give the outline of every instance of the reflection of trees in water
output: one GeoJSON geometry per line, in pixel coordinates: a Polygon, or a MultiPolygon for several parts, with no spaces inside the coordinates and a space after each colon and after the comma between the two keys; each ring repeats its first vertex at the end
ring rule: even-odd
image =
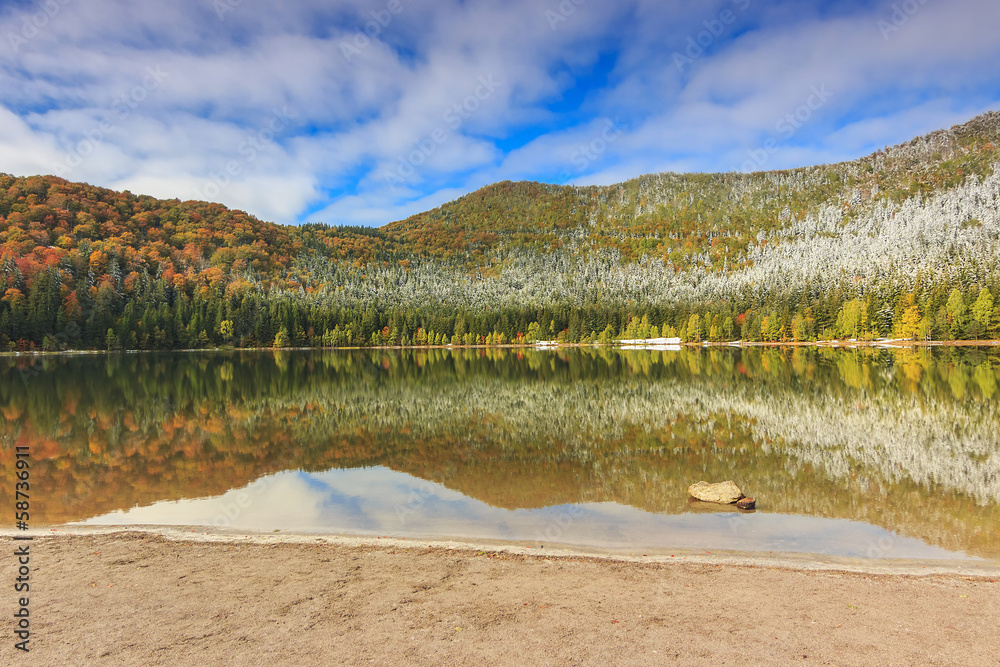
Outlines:
{"type": "Polygon", "coordinates": [[[468,374],[462,381],[437,384],[393,382],[344,386],[338,398],[307,392],[310,402],[332,401],[332,415],[312,425],[321,430],[345,431],[362,426],[430,438],[443,433],[465,438],[471,448],[484,443],[498,443],[514,457],[530,447],[533,459],[557,455],[539,446],[544,443],[562,443],[580,462],[592,459],[594,441],[621,441],[638,429],[647,434],[661,432],[676,440],[675,428],[680,421],[695,429],[697,439],[717,437],[721,418],[723,434],[744,429],[767,450],[786,458],[789,469],[808,464],[837,479],[860,473],[862,487],[869,476],[884,484],[907,479],[920,485],[964,493],[982,504],[1000,501],[1000,412],[985,382],[970,382],[971,376],[997,373],[986,359],[973,368],[949,358],[936,361],[930,353],[896,352],[889,366],[883,354],[843,352],[817,354],[750,350],[738,355],[725,352],[621,353],[619,372],[599,379],[567,369],[556,373],[558,358],[536,355],[535,371],[547,362],[551,376],[502,379],[493,373],[468,374]]]}
{"type": "MultiPolygon", "coordinates": [[[[155,355],[47,359],[34,375],[5,371],[0,387],[5,443],[30,441],[50,505],[49,520],[62,521],[162,499],[214,495],[276,470],[385,465],[444,483],[474,497],[508,508],[611,499],[655,511],[685,511],[687,484],[698,479],[734,478],[772,510],[863,519],[954,548],[992,549],[1000,522],[1000,419],[995,391],[1000,365],[996,353],[981,351],[841,351],[801,349],[687,350],[674,352],[463,350],[393,351],[155,355]]],[[[12,458],[9,445],[0,454],[12,458]]]]}

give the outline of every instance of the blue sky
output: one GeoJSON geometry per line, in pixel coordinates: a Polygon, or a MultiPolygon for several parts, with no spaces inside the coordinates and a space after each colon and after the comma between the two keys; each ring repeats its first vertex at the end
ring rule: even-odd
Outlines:
{"type": "Polygon", "coordinates": [[[746,0],[521,0],[501,1],[355,0],[350,1],[178,0],[170,3],[115,0],[0,1],[0,172],[24,175],[41,173],[159,197],[218,201],[271,221],[380,225],[441,204],[494,181],[526,179],[565,184],[609,184],[650,172],[776,169],[851,159],[1000,107],[1000,4],[993,0],[933,0],[818,2],[746,0]]]}

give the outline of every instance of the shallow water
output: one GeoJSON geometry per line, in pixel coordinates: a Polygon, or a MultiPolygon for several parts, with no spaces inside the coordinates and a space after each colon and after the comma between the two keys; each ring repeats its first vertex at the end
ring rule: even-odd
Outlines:
{"type": "Polygon", "coordinates": [[[32,447],[33,525],[64,523],[196,525],[425,537],[458,537],[630,549],[707,549],[814,553],[877,558],[1000,558],[1000,354],[996,349],[868,350],[726,348],[655,351],[580,350],[332,351],[151,354],[1,360],[2,455],[11,466],[13,444],[32,447]],[[753,514],[688,501],[686,487],[697,480],[734,480],[759,503],[753,514]]]}

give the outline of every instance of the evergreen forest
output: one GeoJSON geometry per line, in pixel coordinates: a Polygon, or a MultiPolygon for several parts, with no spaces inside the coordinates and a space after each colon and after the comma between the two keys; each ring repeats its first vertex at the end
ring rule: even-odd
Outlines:
{"type": "Polygon", "coordinates": [[[612,186],[577,187],[525,182],[495,183],[438,208],[377,228],[313,224],[281,226],[214,203],[160,199],[69,182],[53,176],[0,176],[0,350],[121,349],[187,349],[217,347],[297,347],[499,345],[551,340],[569,343],[611,343],[620,339],[678,337],[684,341],[977,340],[1000,338],[1000,115],[991,112],[960,125],[846,163],[758,173],[654,174],[612,186]]]}

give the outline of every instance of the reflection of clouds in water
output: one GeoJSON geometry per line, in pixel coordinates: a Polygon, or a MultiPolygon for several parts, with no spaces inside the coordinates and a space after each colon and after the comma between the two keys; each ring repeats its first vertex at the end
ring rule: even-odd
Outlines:
{"type": "MultiPolygon", "coordinates": [[[[909,481],[927,488],[965,493],[982,506],[1000,502],[1000,453],[995,433],[1000,432],[1000,413],[994,400],[964,400],[933,378],[948,372],[949,382],[965,376],[962,367],[914,354],[911,359],[928,365],[923,389],[916,391],[904,376],[906,364],[887,367],[868,353],[839,351],[832,356],[831,377],[808,379],[807,366],[818,361],[803,354],[790,360],[777,351],[695,352],[686,349],[681,352],[605,352],[610,359],[620,359],[635,370],[656,367],[689,368],[695,377],[608,377],[596,382],[514,382],[491,375],[464,376],[461,383],[352,385],[340,388],[323,421],[317,420],[317,438],[323,430],[349,433],[362,423],[366,429],[406,433],[425,438],[476,433],[469,444],[474,447],[478,439],[515,450],[520,443],[564,442],[573,458],[585,463],[593,458],[592,441],[626,439],[633,428],[651,432],[668,429],[681,420],[712,438],[712,428],[725,420],[747,430],[765,452],[785,457],[791,475],[804,464],[823,471],[832,479],[846,480],[856,476],[860,487],[909,481]],[[771,370],[752,381],[719,382],[737,360],[771,370]],[[779,381],[798,363],[795,376],[779,381]],[[882,378],[877,385],[867,386],[874,374],[882,378]]],[[[322,406],[331,403],[328,394],[317,393],[307,399],[322,406]]],[[[539,363],[552,357],[540,354],[528,359],[539,363]]],[[[975,368],[989,369],[986,361],[975,368]]]]}
{"type": "Polygon", "coordinates": [[[220,525],[219,516],[227,517],[226,526],[251,531],[283,530],[388,535],[404,537],[494,539],[624,549],[690,549],[795,552],[862,557],[897,558],[963,558],[962,554],[947,551],[912,538],[900,537],[872,525],[846,520],[762,513],[744,514],[724,511],[673,515],[654,514],[611,502],[511,510],[494,507],[437,484],[385,468],[377,467],[316,473],[288,472],[266,477],[246,487],[212,498],[167,502],[115,512],[81,522],[90,525],[220,525]]]}

